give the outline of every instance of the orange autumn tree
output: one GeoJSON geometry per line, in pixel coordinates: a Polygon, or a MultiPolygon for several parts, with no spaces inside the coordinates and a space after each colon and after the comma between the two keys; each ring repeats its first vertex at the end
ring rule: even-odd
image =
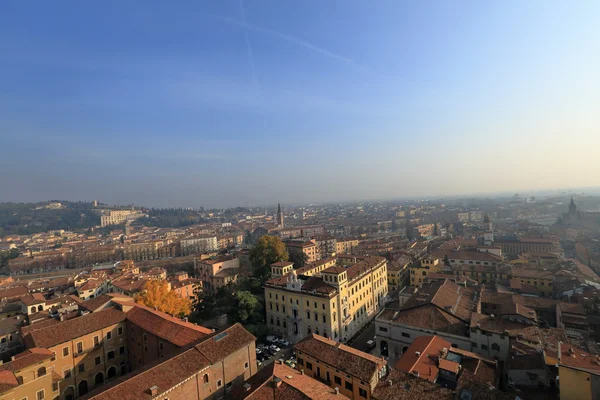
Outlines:
{"type": "Polygon", "coordinates": [[[191,314],[191,302],[189,299],[179,297],[176,292],[169,290],[168,282],[164,281],[151,280],[145,284],[144,291],[135,296],[135,301],[149,307],[176,316],[183,316],[191,314]]]}

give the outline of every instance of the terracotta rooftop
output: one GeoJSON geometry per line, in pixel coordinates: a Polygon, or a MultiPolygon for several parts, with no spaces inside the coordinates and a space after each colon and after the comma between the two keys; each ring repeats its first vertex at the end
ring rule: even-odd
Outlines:
{"type": "Polygon", "coordinates": [[[151,395],[149,389],[157,385],[159,395],[168,391],[174,387],[206,369],[213,363],[219,362],[226,356],[230,355],[254,342],[255,338],[238,323],[220,332],[216,332],[204,337],[201,343],[165,361],[140,371],[135,371],[118,379],[112,383],[99,389],[84,397],[85,399],[104,400],[120,400],[125,399],[150,400],[157,397],[151,395]]]}
{"type": "Polygon", "coordinates": [[[28,347],[37,347],[48,348],[85,335],[124,321],[126,314],[117,308],[111,308],[100,311],[48,326],[41,329],[31,331],[24,337],[25,343],[28,347]]]}
{"type": "Polygon", "coordinates": [[[579,348],[570,345],[566,343],[559,343],[559,364],[561,365],[579,369],[583,369],[598,374],[600,373],[600,357],[592,355],[579,348]]]}
{"type": "Polygon", "coordinates": [[[4,371],[17,372],[28,367],[35,365],[47,359],[54,357],[54,353],[46,349],[40,348],[32,348],[25,351],[14,356],[14,359],[11,361],[0,365],[0,371],[4,371]]]}
{"type": "Polygon", "coordinates": [[[330,365],[343,372],[358,378],[363,381],[370,382],[375,375],[386,363],[383,359],[373,356],[337,342],[315,334],[311,334],[302,340],[294,346],[297,352],[301,352],[330,365]]]}
{"type": "Polygon", "coordinates": [[[434,382],[438,375],[438,366],[435,358],[441,356],[442,349],[451,347],[451,343],[437,336],[419,336],[413,342],[397,363],[395,367],[397,370],[415,375],[422,379],[425,379],[434,382]]]}
{"type": "Polygon", "coordinates": [[[231,399],[258,400],[305,400],[309,399],[320,400],[348,399],[343,394],[336,394],[335,390],[321,382],[301,373],[293,368],[277,363],[272,363],[256,374],[247,381],[247,389],[244,388],[236,393],[232,393],[231,399]]]}
{"type": "Polygon", "coordinates": [[[167,314],[154,310],[142,305],[135,303],[131,309],[126,312],[126,319],[145,330],[177,346],[181,347],[195,343],[204,337],[212,333],[210,329],[180,320],[167,314]]]}
{"type": "Polygon", "coordinates": [[[472,288],[461,286],[450,280],[444,280],[425,284],[412,296],[407,301],[402,308],[403,310],[420,306],[427,304],[432,304],[465,321],[469,320],[471,315],[476,307],[474,300],[476,291],[472,288]]]}
{"type": "Polygon", "coordinates": [[[392,369],[386,378],[380,380],[373,393],[371,398],[374,400],[423,400],[427,399],[444,400],[455,400],[454,392],[441,386],[424,379],[418,378],[407,373],[392,369]]]}

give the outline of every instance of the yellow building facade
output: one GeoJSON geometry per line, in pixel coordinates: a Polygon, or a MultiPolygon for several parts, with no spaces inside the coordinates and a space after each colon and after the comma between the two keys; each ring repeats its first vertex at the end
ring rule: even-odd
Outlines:
{"type": "Polygon", "coordinates": [[[387,274],[387,260],[382,257],[368,257],[348,267],[331,266],[314,274],[309,270],[304,271],[294,270],[282,276],[276,276],[264,284],[267,322],[270,332],[286,338],[294,344],[312,332],[339,342],[344,342],[352,337],[361,329],[383,308],[388,291],[387,274]]]}
{"type": "Polygon", "coordinates": [[[426,282],[427,278],[430,273],[436,273],[441,271],[443,266],[443,262],[440,258],[432,257],[425,257],[420,262],[410,266],[410,286],[418,286],[425,282],[426,282]]]}

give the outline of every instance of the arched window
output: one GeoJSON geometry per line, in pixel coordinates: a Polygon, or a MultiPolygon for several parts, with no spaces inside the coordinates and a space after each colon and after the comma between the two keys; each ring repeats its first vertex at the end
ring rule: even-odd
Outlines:
{"type": "Polygon", "coordinates": [[[35,313],[36,312],[36,308],[35,307],[31,307],[31,313],[35,313]]]}
{"type": "Polygon", "coordinates": [[[38,306],[38,311],[43,311],[43,306],[41,305],[38,306]]]}
{"type": "Polygon", "coordinates": [[[46,374],[46,368],[44,367],[40,367],[37,372],[37,376],[39,377],[47,375],[46,374]]]}
{"type": "Polygon", "coordinates": [[[492,347],[492,350],[499,351],[500,351],[500,346],[498,344],[494,343],[493,343],[491,347],[492,347]]]}
{"type": "Polygon", "coordinates": [[[209,378],[208,374],[204,374],[203,379],[204,384],[210,383],[209,382],[209,378]]]}

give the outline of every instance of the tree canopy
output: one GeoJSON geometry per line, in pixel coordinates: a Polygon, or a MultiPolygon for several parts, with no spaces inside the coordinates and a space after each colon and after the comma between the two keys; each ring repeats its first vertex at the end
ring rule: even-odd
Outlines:
{"type": "Polygon", "coordinates": [[[145,284],[144,291],[135,297],[136,302],[140,303],[163,312],[176,316],[182,316],[189,315],[191,311],[191,303],[189,299],[179,297],[177,293],[169,290],[169,284],[165,281],[152,280],[145,284]]]}
{"type": "Polygon", "coordinates": [[[287,261],[289,257],[284,244],[279,237],[264,235],[256,241],[256,245],[251,249],[249,257],[252,264],[254,277],[263,282],[270,277],[270,265],[280,261],[287,261]]]}
{"type": "Polygon", "coordinates": [[[308,260],[308,257],[303,251],[297,250],[293,250],[289,252],[289,261],[294,263],[294,267],[297,268],[303,268],[308,260]]]}

